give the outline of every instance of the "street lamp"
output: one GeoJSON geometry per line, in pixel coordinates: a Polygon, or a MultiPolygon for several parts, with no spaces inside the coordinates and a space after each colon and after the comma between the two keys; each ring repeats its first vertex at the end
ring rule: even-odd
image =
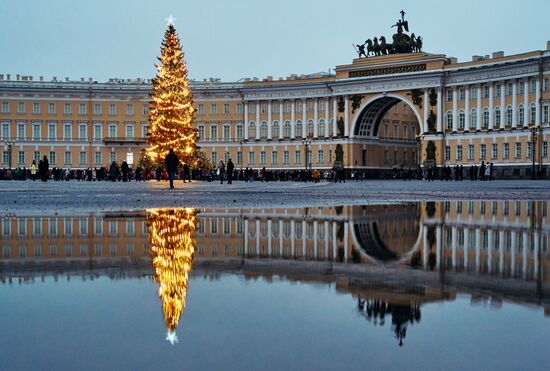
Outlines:
{"type": "MultiPolygon", "coordinates": [[[[312,142],[312,138],[308,137],[306,138],[302,138],[302,142],[305,148],[305,168],[307,171],[308,167],[308,162],[309,146],[310,146],[312,142]]],[[[311,161],[310,163],[310,168],[311,166],[311,161]]]]}
{"type": "Polygon", "coordinates": [[[15,141],[13,140],[5,140],[4,142],[7,147],[8,145],[8,158],[9,168],[11,171],[12,165],[12,147],[15,143],[15,141]]]}
{"type": "Polygon", "coordinates": [[[423,139],[421,134],[420,134],[416,136],[417,154],[417,159],[418,165],[421,165],[422,157],[422,139],[423,139]]]}
{"type": "Polygon", "coordinates": [[[530,126],[531,136],[531,146],[532,166],[532,179],[536,179],[536,167],[535,163],[536,151],[536,146],[539,128],[535,125],[530,126]]]}

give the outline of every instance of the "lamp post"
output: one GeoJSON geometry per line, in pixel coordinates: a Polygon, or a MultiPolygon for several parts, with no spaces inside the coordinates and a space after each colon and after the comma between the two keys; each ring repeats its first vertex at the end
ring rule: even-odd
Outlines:
{"type": "Polygon", "coordinates": [[[416,136],[417,154],[417,161],[419,166],[421,165],[422,157],[422,135],[420,134],[416,136]]]}
{"type": "MultiPolygon", "coordinates": [[[[311,145],[312,141],[313,140],[309,137],[305,138],[302,138],[302,143],[304,144],[305,152],[305,168],[307,171],[308,167],[308,160],[309,146],[311,145]]],[[[311,162],[310,165],[311,167],[311,162]]]]}
{"type": "Polygon", "coordinates": [[[535,124],[530,127],[531,135],[531,147],[532,167],[532,174],[531,178],[536,180],[536,167],[535,163],[536,151],[536,147],[538,132],[538,128],[535,124]]]}
{"type": "Polygon", "coordinates": [[[8,158],[9,168],[11,171],[12,165],[12,147],[15,143],[15,141],[13,140],[5,140],[4,142],[6,146],[7,144],[8,150],[8,158]]]}

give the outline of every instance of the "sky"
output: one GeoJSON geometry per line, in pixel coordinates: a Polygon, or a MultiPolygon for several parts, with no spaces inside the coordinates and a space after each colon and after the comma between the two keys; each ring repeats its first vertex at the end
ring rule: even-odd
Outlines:
{"type": "Polygon", "coordinates": [[[305,74],[328,71],[338,65],[347,64],[356,56],[352,44],[362,43],[365,39],[383,35],[390,39],[394,31],[391,27],[400,16],[401,9],[405,10],[411,32],[423,37],[425,51],[455,57],[462,61],[471,60],[472,55],[484,55],[503,50],[507,55],[546,48],[546,41],[550,39],[548,16],[550,12],[550,0],[465,0],[452,2],[443,0],[347,0],[343,1],[327,0],[94,0],[0,0],[0,74],[44,76],[48,81],[53,76],[77,80],[82,77],[102,81],[112,78],[152,78],[166,27],[165,19],[171,14],[176,18],[175,26],[181,38],[190,78],[199,80],[212,77],[230,82],[249,77],[283,77],[293,74],[305,74]]]}

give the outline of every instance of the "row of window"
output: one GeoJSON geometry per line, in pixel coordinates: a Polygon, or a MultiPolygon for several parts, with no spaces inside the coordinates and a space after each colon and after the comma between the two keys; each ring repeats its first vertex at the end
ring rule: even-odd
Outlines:
{"type": "MultiPolygon", "coordinates": [[[[32,154],[32,159],[27,163],[26,151],[17,151],[17,165],[22,167],[23,166],[29,167],[31,162],[34,161],[37,165],[42,157],[47,154],[50,166],[60,165],[73,166],[77,164],[73,162],[73,154],[70,150],[63,153],[63,163],[58,163],[57,151],[51,151],[46,154],[39,151],[34,151],[32,154]]],[[[88,152],[84,151],[78,152],[78,166],[87,166],[92,164],[88,162],[88,152]]],[[[97,165],[100,166],[104,164],[104,159],[102,151],[95,151],[93,165],[97,165]]],[[[2,156],[2,165],[5,166],[10,164],[10,151],[3,151],[2,156]]],[[[125,159],[129,164],[133,164],[133,153],[129,151],[126,155],[125,159]]],[[[109,163],[117,160],[117,152],[109,152],[109,163]]],[[[14,159],[11,161],[15,163],[14,159]]]]}
{"type": "MultiPolygon", "coordinates": [[[[74,104],[78,107],[78,115],[87,115],[89,104],[87,103],[74,104]]],[[[103,105],[99,103],[94,103],[92,106],[92,111],[93,115],[103,115],[103,105]]],[[[47,103],[47,113],[51,115],[57,114],[58,107],[57,103],[47,103]]],[[[41,114],[43,104],[36,102],[31,104],[32,110],[31,109],[32,114],[41,114]]],[[[71,103],[64,103],[62,106],[64,115],[69,115],[73,114],[73,104],[71,103]]],[[[16,112],[19,114],[25,114],[27,105],[26,102],[17,102],[17,108],[16,112]]],[[[125,109],[125,114],[129,116],[134,116],[134,103],[127,103],[125,109]]],[[[1,113],[10,113],[10,102],[4,100],[1,105],[1,113]]],[[[108,115],[117,115],[117,104],[109,104],[107,109],[108,115]]],[[[146,104],[142,104],[142,114],[145,116],[149,114],[149,106],[146,104]]]]}
{"type": "MultiPolygon", "coordinates": [[[[49,236],[57,236],[59,233],[59,226],[61,221],[63,221],[63,232],[64,236],[69,236],[73,235],[74,222],[73,218],[66,218],[62,219],[56,218],[49,218],[45,219],[39,218],[34,218],[30,220],[22,218],[17,220],[17,236],[26,236],[28,232],[27,228],[32,225],[32,236],[41,236],[43,233],[44,220],[47,220],[47,230],[49,236]]],[[[111,236],[117,236],[119,232],[119,221],[113,220],[105,223],[103,219],[93,219],[93,235],[104,235],[104,224],[108,224],[108,234],[111,236]]],[[[12,222],[9,218],[2,221],[2,236],[5,237],[12,235],[12,222]]],[[[78,229],[80,235],[88,235],[88,230],[89,220],[85,218],[78,220],[78,229]]],[[[125,223],[125,236],[135,236],[135,221],[128,219],[125,223]]],[[[145,224],[142,224],[142,231],[146,231],[145,224]]]]}
{"type": "MultiPolygon", "coordinates": [[[[43,135],[41,123],[32,123],[30,139],[63,139],[68,140],[73,139],[73,123],[63,123],[63,136],[58,136],[58,126],[62,126],[55,123],[47,123],[47,136],[43,135]]],[[[27,123],[17,123],[15,139],[27,139],[27,123]]],[[[77,138],[85,141],[88,137],[88,124],[78,124],[78,133],[77,138]]],[[[5,139],[14,137],[10,133],[10,123],[3,121],[1,131],[1,138],[5,139]]],[[[126,138],[135,138],[135,123],[126,123],[124,126],[126,138]]],[[[103,124],[93,124],[93,139],[103,139],[103,124]]],[[[117,138],[119,124],[111,122],[108,126],[108,133],[107,137],[112,138],[117,138]]],[[[145,137],[148,131],[148,125],[142,123],[141,137],[145,137]]]]}
{"type": "MultiPolygon", "coordinates": [[[[499,204],[502,204],[502,211],[504,216],[510,215],[510,207],[511,201],[491,201],[491,214],[494,216],[498,215],[499,209],[499,204]]],[[[513,202],[515,209],[515,216],[522,216],[522,205],[524,205],[526,209],[525,214],[531,217],[533,204],[529,202],[519,201],[515,201],[513,202]]],[[[479,203],[479,212],[482,216],[486,214],[487,201],[467,201],[467,209],[468,214],[474,214],[475,210],[475,204],[479,203]]],[[[463,213],[463,204],[465,201],[455,201],[455,207],[456,213],[460,215],[463,213]]],[[[447,200],[444,204],[444,210],[447,215],[451,212],[451,202],[447,200]]],[[[547,202],[542,202],[542,217],[547,217],[547,202]]]]}
{"type": "MultiPolygon", "coordinates": [[[[498,143],[493,143],[491,146],[491,160],[499,160],[499,147],[498,143]]],[[[479,160],[487,160],[487,144],[479,144],[479,160]]],[[[522,142],[516,142],[515,144],[514,151],[515,159],[522,159],[522,142]]],[[[510,159],[510,143],[503,143],[502,159],[506,160],[510,159]]],[[[455,160],[459,161],[463,161],[463,146],[458,144],[455,148],[455,160]]],[[[475,160],[475,144],[468,144],[468,160],[472,161],[475,160]]],[[[527,142],[525,149],[525,158],[532,158],[532,142],[527,142]]],[[[451,146],[445,146],[445,161],[451,161],[451,146]]],[[[543,142],[542,154],[544,158],[548,158],[548,141],[543,142]]]]}
{"type": "MultiPolygon", "coordinates": [[[[472,101],[478,98],[478,88],[481,92],[481,98],[485,99],[489,99],[490,95],[490,89],[489,85],[484,85],[479,87],[475,86],[471,86],[469,89],[469,97],[472,101]]],[[[536,93],[536,79],[532,79],[528,81],[522,81],[517,84],[518,88],[516,94],[519,95],[524,95],[527,90],[530,93],[536,93]],[[528,84],[528,89],[526,89],[528,84]]],[[[513,83],[509,81],[506,85],[498,84],[494,85],[494,93],[496,97],[502,97],[502,88],[504,88],[506,96],[513,96],[513,83]]],[[[457,98],[462,101],[466,99],[466,88],[459,88],[457,91],[457,98]]],[[[446,89],[446,102],[453,102],[453,89],[446,89]]],[[[543,79],[543,91],[548,91],[548,79],[543,79]]]]}
{"type": "MultiPolygon", "coordinates": [[[[495,108],[493,114],[493,123],[495,128],[499,129],[503,123],[505,127],[511,128],[513,124],[513,110],[512,106],[507,106],[504,116],[499,106],[495,108]]],[[[531,125],[536,124],[536,104],[532,102],[527,113],[523,105],[519,105],[517,111],[519,125],[525,125],[527,121],[531,125]]],[[[489,127],[490,113],[488,108],[484,108],[480,114],[481,116],[481,127],[486,129],[489,127]]],[[[473,108],[470,112],[470,128],[474,128],[477,126],[478,116],[478,112],[476,108],[473,108]]],[[[458,113],[458,129],[464,129],[466,121],[466,114],[464,110],[460,110],[458,113]]],[[[453,129],[453,113],[449,110],[446,114],[446,127],[449,131],[453,129]]],[[[542,123],[549,123],[549,105],[542,106],[542,123]]]]}
{"type": "MultiPolygon", "coordinates": [[[[224,152],[223,159],[219,158],[217,152],[212,152],[210,160],[213,164],[217,164],[221,159],[226,163],[230,157],[230,152],[224,152]]],[[[291,151],[286,150],[282,152],[282,164],[287,165],[291,163],[291,151]]],[[[302,160],[303,150],[294,150],[294,164],[298,165],[302,164],[302,160]]],[[[279,165],[279,151],[271,151],[271,161],[270,165],[279,165]]],[[[317,164],[325,164],[325,150],[317,150],[317,164]]],[[[256,165],[256,153],[251,150],[248,154],[248,161],[247,165],[256,165]]],[[[267,165],[267,151],[260,151],[259,165],[267,165]]],[[[236,165],[243,165],[243,152],[239,151],[236,154],[236,165]]],[[[312,165],[313,153],[310,149],[306,154],[306,165],[312,165]]],[[[328,160],[327,164],[332,164],[332,152],[328,149],[328,160]]]]}
{"type": "MultiPolygon", "coordinates": [[[[43,252],[42,245],[36,243],[32,251],[34,257],[41,257],[44,253],[51,257],[55,257],[59,255],[57,244],[49,244],[48,247],[47,252],[43,252]]],[[[69,257],[78,252],[73,251],[73,243],[65,243],[63,248],[64,256],[69,257]]],[[[115,256],[119,255],[118,244],[113,242],[108,245],[110,255],[115,256]]],[[[102,244],[98,243],[94,247],[94,256],[105,256],[102,244]]],[[[22,258],[27,257],[27,246],[24,244],[19,244],[18,249],[18,255],[22,258]]],[[[79,250],[80,256],[89,256],[88,244],[79,244],[79,250]]],[[[3,245],[2,256],[5,258],[9,258],[11,254],[11,250],[9,245],[3,245]]],[[[127,248],[126,253],[132,256],[135,252],[135,247],[133,243],[126,243],[127,248]]],[[[145,254],[149,254],[147,244],[144,253],[145,254]]]]}

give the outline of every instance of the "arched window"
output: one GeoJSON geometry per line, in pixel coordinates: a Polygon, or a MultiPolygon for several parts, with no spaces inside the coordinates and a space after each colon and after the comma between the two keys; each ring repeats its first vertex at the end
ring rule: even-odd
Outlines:
{"type": "Polygon", "coordinates": [[[506,125],[507,127],[511,127],[512,126],[513,118],[513,108],[510,106],[509,105],[506,109],[506,125]]]}
{"type": "Polygon", "coordinates": [[[482,124],[485,129],[489,127],[489,112],[488,108],[484,108],[483,111],[483,119],[482,124]]]}
{"type": "Polygon", "coordinates": [[[260,136],[262,139],[267,138],[268,132],[268,126],[266,121],[264,121],[261,123],[260,132],[260,136]]]}
{"type": "Polygon", "coordinates": [[[532,103],[530,107],[530,124],[533,125],[535,124],[536,118],[536,104],[534,103],[532,103]]]}
{"type": "Polygon", "coordinates": [[[495,110],[494,123],[494,127],[498,129],[501,125],[501,112],[500,107],[496,107],[495,110]]]}
{"type": "Polygon", "coordinates": [[[253,121],[249,123],[248,134],[249,138],[251,139],[255,138],[256,134],[256,125],[253,121]]]}
{"type": "Polygon", "coordinates": [[[520,125],[524,125],[525,124],[524,113],[525,112],[524,107],[523,105],[520,105],[518,109],[519,119],[519,123],[520,125]]]}
{"type": "Polygon", "coordinates": [[[475,108],[471,110],[470,121],[471,125],[470,126],[475,129],[477,126],[477,111],[475,108]]]}
{"type": "Polygon", "coordinates": [[[274,121],[273,124],[272,130],[272,134],[273,138],[278,138],[280,134],[280,130],[279,123],[278,121],[274,121]]]}
{"type": "Polygon", "coordinates": [[[311,137],[314,135],[314,125],[313,120],[309,120],[307,123],[307,129],[306,136],[311,137]]]}
{"type": "Polygon", "coordinates": [[[291,126],[290,121],[285,121],[284,126],[284,131],[283,133],[285,138],[290,138],[291,134],[291,126]]]}
{"type": "Polygon", "coordinates": [[[448,111],[446,114],[446,126],[447,130],[452,130],[453,126],[453,116],[451,111],[448,111]]]}
{"type": "Polygon", "coordinates": [[[296,137],[302,137],[303,129],[302,121],[301,120],[297,120],[299,121],[296,121],[295,134],[296,137]]]}
{"type": "Polygon", "coordinates": [[[459,121],[458,123],[459,129],[464,130],[465,126],[465,114],[464,110],[460,110],[459,113],[459,121]]]}
{"type": "Polygon", "coordinates": [[[324,119],[321,119],[319,122],[319,133],[318,133],[320,137],[324,137],[326,134],[326,127],[324,119]]]}

